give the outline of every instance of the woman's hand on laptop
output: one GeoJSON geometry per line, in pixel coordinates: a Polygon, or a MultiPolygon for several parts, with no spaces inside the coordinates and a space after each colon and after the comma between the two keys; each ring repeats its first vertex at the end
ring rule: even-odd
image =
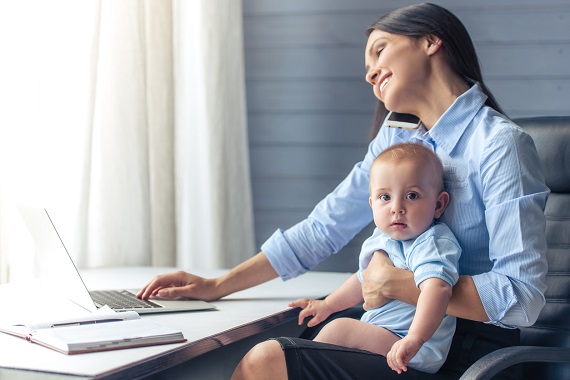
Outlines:
{"type": "Polygon", "coordinates": [[[183,298],[198,299],[208,301],[219,299],[221,296],[217,294],[216,279],[207,279],[182,271],[177,271],[169,274],[158,275],[137,293],[137,297],[145,300],[151,297],[176,298],[183,298]]]}
{"type": "Polygon", "coordinates": [[[157,276],[139,291],[137,295],[140,298],[145,300],[151,297],[176,298],[180,297],[210,301],[217,300],[232,293],[252,287],[278,277],[278,275],[263,252],[259,253],[238,265],[224,274],[216,278],[208,279],[201,277],[182,271],[178,271],[171,273],[157,276]]]}

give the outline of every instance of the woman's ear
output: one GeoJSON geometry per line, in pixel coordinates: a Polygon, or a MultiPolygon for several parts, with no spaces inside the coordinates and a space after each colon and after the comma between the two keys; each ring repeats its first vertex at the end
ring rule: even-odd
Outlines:
{"type": "Polygon", "coordinates": [[[442,44],[442,40],[436,36],[434,35],[428,35],[426,38],[427,47],[427,51],[428,55],[431,55],[438,51],[442,44]]]}
{"type": "Polygon", "coordinates": [[[438,196],[436,203],[436,205],[434,214],[434,218],[437,219],[442,215],[449,203],[449,201],[450,197],[448,193],[444,191],[442,191],[438,196]]]}

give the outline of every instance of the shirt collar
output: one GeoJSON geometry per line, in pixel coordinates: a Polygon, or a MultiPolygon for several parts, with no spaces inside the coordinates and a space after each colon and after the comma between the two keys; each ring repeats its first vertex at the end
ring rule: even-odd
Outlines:
{"type": "Polygon", "coordinates": [[[427,132],[439,148],[443,149],[448,155],[452,152],[463,134],[477,114],[484,105],[487,99],[487,95],[483,91],[479,83],[475,83],[471,88],[457,98],[452,105],[448,108],[431,129],[427,132]]]}

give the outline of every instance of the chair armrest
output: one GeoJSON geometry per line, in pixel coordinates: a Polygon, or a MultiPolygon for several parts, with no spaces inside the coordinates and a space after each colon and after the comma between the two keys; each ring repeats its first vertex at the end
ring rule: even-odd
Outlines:
{"type": "Polygon", "coordinates": [[[527,362],[549,362],[570,363],[570,348],[533,346],[518,346],[499,349],[486,355],[473,364],[462,376],[459,380],[485,380],[490,379],[504,369],[516,364],[527,362]]]}

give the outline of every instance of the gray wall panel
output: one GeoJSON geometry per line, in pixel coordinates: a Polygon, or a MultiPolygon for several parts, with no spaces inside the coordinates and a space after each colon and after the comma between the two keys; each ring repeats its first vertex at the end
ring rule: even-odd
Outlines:
{"type": "MultiPolygon", "coordinates": [[[[340,80],[333,83],[326,81],[298,81],[280,82],[274,81],[268,82],[252,81],[248,83],[248,101],[250,105],[250,112],[287,111],[294,113],[301,112],[325,113],[330,112],[363,112],[373,110],[375,101],[371,96],[370,86],[362,86],[361,81],[349,80],[340,80]]],[[[493,77],[486,81],[488,85],[509,116],[514,117],[536,115],[568,113],[567,109],[570,102],[570,78],[503,78],[493,77]]]]}
{"type": "MultiPolygon", "coordinates": [[[[340,13],[327,13],[324,9],[323,12],[307,14],[300,13],[259,16],[245,16],[244,23],[245,48],[264,47],[269,48],[293,46],[323,46],[362,45],[366,43],[364,31],[382,12],[361,11],[340,13]]],[[[449,7],[462,21],[470,33],[475,44],[488,43],[520,43],[567,42],[570,23],[570,11],[567,5],[554,8],[533,6],[527,7],[490,7],[468,9],[456,7],[449,7]]]]}
{"type": "Polygon", "coordinates": [[[257,207],[261,210],[279,209],[289,211],[298,211],[305,213],[307,209],[313,208],[322,198],[336,187],[339,182],[337,177],[332,178],[260,178],[256,179],[253,194],[256,200],[257,207]]]}
{"type": "MultiPolygon", "coordinates": [[[[337,185],[356,162],[365,154],[368,142],[368,133],[375,101],[370,88],[364,81],[363,51],[366,41],[363,31],[377,16],[397,7],[417,2],[405,0],[287,0],[243,0],[247,99],[256,235],[258,246],[278,228],[287,228],[304,218],[319,200],[337,185]]],[[[481,0],[466,2],[447,0],[437,2],[457,14],[469,30],[476,46],[487,83],[510,116],[570,115],[570,0],[503,0],[481,0]]],[[[360,244],[370,233],[370,227],[359,235],[337,255],[319,265],[319,269],[354,270],[360,244]]]]}
{"type": "MultiPolygon", "coordinates": [[[[357,0],[353,1],[339,0],[291,0],[279,2],[276,0],[244,0],[244,5],[243,7],[245,15],[257,15],[280,14],[303,13],[342,12],[372,11],[372,15],[379,11],[384,12],[402,6],[420,2],[411,0],[357,0]]],[[[537,2],[536,0],[477,0],[466,2],[462,2],[450,0],[444,1],[431,1],[446,7],[454,12],[459,9],[470,9],[477,10],[482,8],[503,9],[516,9],[519,7],[525,7],[533,9],[544,9],[562,7],[568,7],[568,0],[548,1],[537,2]]]]}
{"type": "MultiPolygon", "coordinates": [[[[283,47],[271,49],[263,48],[250,48],[246,50],[246,75],[250,81],[268,80],[307,79],[321,79],[348,78],[362,81],[365,74],[363,59],[363,46],[357,46],[337,47],[339,46],[300,47],[283,47]],[[346,70],[349,66],[357,69],[354,71],[346,70]],[[334,64],[321,64],[324,62],[334,62],[334,64]]],[[[486,43],[479,43],[477,47],[480,63],[486,78],[498,77],[515,78],[541,77],[546,78],[570,77],[568,66],[561,65],[562,61],[570,64],[570,47],[568,42],[542,42],[540,43],[509,44],[499,43],[492,44],[486,43]],[[546,56],[550,59],[541,59],[546,56]]]]}
{"type": "Polygon", "coordinates": [[[360,146],[368,138],[372,117],[369,110],[358,113],[262,113],[250,113],[248,122],[250,145],[286,145],[290,144],[305,145],[309,144],[316,145],[329,145],[340,144],[344,146],[353,145],[360,146]]]}
{"type": "Polygon", "coordinates": [[[366,153],[366,147],[338,146],[313,146],[304,145],[300,146],[267,146],[251,147],[250,154],[252,171],[256,173],[256,177],[267,178],[321,178],[325,179],[336,178],[342,178],[347,175],[352,168],[366,153]]]}
{"type": "Polygon", "coordinates": [[[509,116],[513,117],[530,116],[558,115],[570,113],[570,79],[522,79],[493,79],[488,81],[488,85],[509,116]]]}
{"type": "Polygon", "coordinates": [[[360,112],[373,110],[377,101],[371,95],[371,88],[360,80],[347,80],[339,79],[334,80],[254,81],[248,81],[247,86],[247,97],[249,112],[280,112],[287,111],[296,113],[301,112],[360,112]]]}

